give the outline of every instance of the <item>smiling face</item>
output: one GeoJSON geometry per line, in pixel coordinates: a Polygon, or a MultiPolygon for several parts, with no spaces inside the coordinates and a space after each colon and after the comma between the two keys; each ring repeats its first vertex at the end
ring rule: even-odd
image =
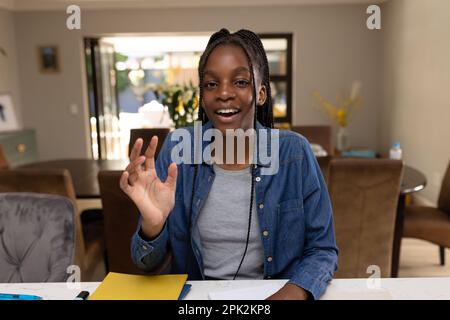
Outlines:
{"type": "MultiPolygon", "coordinates": [[[[224,135],[226,129],[237,129],[241,128],[245,130],[253,128],[254,114],[254,110],[252,101],[253,87],[252,79],[246,55],[243,49],[236,45],[218,45],[210,54],[204,69],[203,83],[199,84],[203,86],[203,108],[208,118],[216,129],[220,130],[224,135]]],[[[260,85],[259,75],[256,71],[255,76],[257,88],[257,97],[258,105],[262,105],[265,100],[265,87],[260,85]]]]}

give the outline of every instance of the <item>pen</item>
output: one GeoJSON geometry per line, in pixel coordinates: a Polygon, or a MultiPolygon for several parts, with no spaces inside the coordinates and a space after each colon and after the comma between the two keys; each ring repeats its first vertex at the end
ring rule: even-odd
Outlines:
{"type": "Polygon", "coordinates": [[[37,296],[35,295],[17,294],[0,293],[0,300],[42,300],[42,297],[37,296]]]}
{"type": "Polygon", "coordinates": [[[74,300],[86,300],[88,298],[89,294],[89,292],[87,291],[81,291],[74,300]]]}
{"type": "Polygon", "coordinates": [[[186,296],[188,292],[189,292],[192,285],[190,284],[185,284],[183,287],[179,297],[178,300],[183,300],[186,296]]]}

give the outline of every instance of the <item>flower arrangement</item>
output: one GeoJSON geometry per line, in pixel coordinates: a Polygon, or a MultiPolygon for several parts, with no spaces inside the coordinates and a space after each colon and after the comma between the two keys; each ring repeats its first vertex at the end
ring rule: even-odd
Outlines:
{"type": "Polygon", "coordinates": [[[362,99],[359,94],[360,86],[360,82],[354,82],[352,86],[351,92],[346,94],[342,96],[338,94],[335,100],[335,105],[323,97],[318,90],[313,91],[313,95],[316,99],[318,103],[328,116],[340,127],[347,127],[351,116],[358,110],[362,107],[362,99]]]}
{"type": "Polygon", "coordinates": [[[189,84],[181,85],[172,85],[162,84],[156,86],[153,91],[159,101],[161,98],[161,103],[167,107],[171,118],[177,128],[188,126],[192,126],[196,118],[196,114],[198,111],[199,102],[198,91],[198,87],[194,86],[191,81],[189,84]]]}
{"type": "Polygon", "coordinates": [[[359,93],[360,87],[360,82],[353,82],[350,93],[345,94],[342,96],[338,94],[335,100],[335,105],[323,97],[318,90],[313,91],[313,95],[316,99],[320,107],[324,110],[328,117],[335,122],[338,127],[337,140],[337,149],[341,152],[345,150],[349,147],[348,136],[346,129],[348,125],[350,118],[355,112],[361,108],[362,104],[362,99],[359,93]]]}

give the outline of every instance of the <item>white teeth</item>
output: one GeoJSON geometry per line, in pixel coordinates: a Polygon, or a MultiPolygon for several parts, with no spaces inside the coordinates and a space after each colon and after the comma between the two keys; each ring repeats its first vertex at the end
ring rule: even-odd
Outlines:
{"type": "Polygon", "coordinates": [[[221,114],[235,113],[239,112],[239,109],[233,108],[223,108],[225,109],[220,109],[215,112],[221,114]]]}

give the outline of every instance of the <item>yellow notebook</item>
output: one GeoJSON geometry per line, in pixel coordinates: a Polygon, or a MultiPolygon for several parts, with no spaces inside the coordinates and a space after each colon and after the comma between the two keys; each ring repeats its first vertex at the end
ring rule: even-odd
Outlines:
{"type": "Polygon", "coordinates": [[[89,300],[177,300],[187,279],[187,275],[133,275],[110,272],[105,278],[97,289],[89,298],[89,300]]]}

